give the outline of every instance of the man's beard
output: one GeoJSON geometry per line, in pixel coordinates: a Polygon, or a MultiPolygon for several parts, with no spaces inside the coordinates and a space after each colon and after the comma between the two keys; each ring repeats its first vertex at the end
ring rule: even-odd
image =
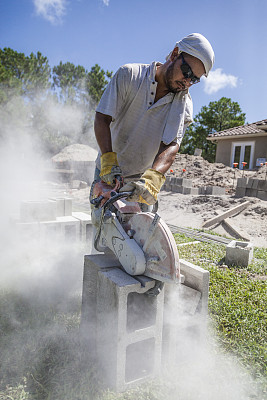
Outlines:
{"type": "Polygon", "coordinates": [[[182,87],[182,89],[177,88],[173,87],[171,81],[172,83],[173,77],[173,73],[175,65],[175,62],[171,63],[173,64],[170,64],[166,71],[165,78],[165,84],[168,89],[170,92],[175,94],[181,91],[186,89],[185,85],[180,81],[179,82],[182,87]]]}

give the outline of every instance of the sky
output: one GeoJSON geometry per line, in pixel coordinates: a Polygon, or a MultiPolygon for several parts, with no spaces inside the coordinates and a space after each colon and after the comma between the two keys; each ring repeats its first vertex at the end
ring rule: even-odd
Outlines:
{"type": "Polygon", "coordinates": [[[190,89],[194,105],[194,116],[200,112],[202,106],[206,106],[212,101],[217,101],[222,97],[227,97],[239,103],[242,110],[246,115],[246,123],[252,123],[267,118],[267,31],[266,27],[267,7],[267,0],[193,0],[189,1],[173,0],[0,0],[0,48],[9,47],[26,55],[40,51],[49,61],[50,66],[58,65],[60,61],[81,65],[88,70],[97,63],[104,69],[115,72],[121,65],[132,62],[149,63],[156,61],[164,62],[166,55],[174,48],[175,43],[190,33],[199,32],[208,38],[215,52],[215,64],[208,78],[203,77],[200,83],[190,89]]]}

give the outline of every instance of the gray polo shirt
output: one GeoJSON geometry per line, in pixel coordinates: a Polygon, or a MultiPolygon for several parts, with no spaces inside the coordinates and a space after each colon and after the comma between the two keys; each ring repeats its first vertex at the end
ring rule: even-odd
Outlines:
{"type": "MultiPolygon", "coordinates": [[[[169,93],[154,103],[157,85],[155,79],[156,67],[157,63],[153,62],[151,65],[145,64],[129,64],[121,66],[109,83],[101,99],[96,111],[111,116],[112,120],[110,127],[112,139],[112,148],[117,154],[119,164],[125,177],[137,174],[141,174],[147,169],[151,167],[156,156],[161,142],[168,144],[174,141],[180,144],[186,128],[192,121],[192,100],[187,90],[176,94],[169,93]]],[[[96,165],[100,170],[100,153],[96,161],[96,165]]]]}

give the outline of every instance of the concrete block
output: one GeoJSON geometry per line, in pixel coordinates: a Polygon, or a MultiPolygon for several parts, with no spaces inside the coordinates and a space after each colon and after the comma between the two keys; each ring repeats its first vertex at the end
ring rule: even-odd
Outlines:
{"type": "Polygon", "coordinates": [[[225,195],[225,189],[224,187],[214,186],[206,186],[206,195],[225,195]]]}
{"type": "Polygon", "coordinates": [[[65,214],[65,205],[64,198],[52,198],[48,200],[50,200],[56,202],[56,217],[64,216],[65,214]]]}
{"type": "Polygon", "coordinates": [[[61,223],[57,221],[44,221],[40,223],[40,239],[42,242],[50,244],[59,239],[64,240],[64,238],[61,223]]]}
{"type": "Polygon", "coordinates": [[[258,190],[257,194],[257,198],[258,198],[262,200],[267,201],[267,191],[258,190]]]}
{"type": "Polygon", "coordinates": [[[258,179],[253,178],[249,178],[247,184],[246,188],[247,187],[249,189],[257,189],[258,185],[258,179]]]}
{"type": "Polygon", "coordinates": [[[71,216],[72,214],[72,199],[70,198],[64,198],[64,215],[67,216],[71,216]]]}
{"type": "Polygon", "coordinates": [[[202,152],[202,149],[196,148],[194,152],[194,156],[201,156],[202,152]]]}
{"type": "Polygon", "coordinates": [[[175,184],[179,186],[188,187],[186,188],[192,187],[192,181],[191,179],[181,178],[176,178],[175,180],[175,184]]]}
{"type": "Polygon", "coordinates": [[[205,195],[206,193],[206,187],[204,186],[202,186],[198,188],[199,194],[200,195],[205,195]]]}
{"type": "Polygon", "coordinates": [[[267,191],[267,180],[260,179],[262,180],[258,180],[258,190],[265,191],[267,191]]]}
{"type": "Polygon", "coordinates": [[[208,305],[209,283],[209,271],[206,270],[200,267],[182,259],[180,259],[180,270],[181,274],[185,277],[184,284],[186,286],[196,290],[201,293],[201,297],[199,305],[197,311],[203,315],[207,315],[208,305]]]}
{"type": "Polygon", "coordinates": [[[155,281],[146,277],[142,277],[141,282],[135,277],[130,276],[117,267],[119,263],[113,256],[99,255],[84,256],[84,271],[82,305],[81,330],[83,340],[89,345],[88,351],[97,357],[104,384],[113,389],[121,391],[144,381],[160,373],[163,314],[164,290],[156,297],[150,297],[144,294],[149,288],[154,287],[155,281]]]}
{"type": "Polygon", "coordinates": [[[237,178],[237,187],[244,188],[246,188],[248,180],[248,178],[244,178],[246,177],[242,178],[237,178]]]}
{"type": "MultiPolygon", "coordinates": [[[[257,189],[247,188],[246,191],[246,196],[251,197],[257,197],[258,190],[257,189]]],[[[252,185],[252,182],[251,183],[252,185]]]]}
{"type": "Polygon", "coordinates": [[[191,189],[191,193],[189,194],[194,195],[199,195],[199,188],[192,187],[191,189]]]}
{"type": "Polygon", "coordinates": [[[75,218],[80,221],[80,237],[81,241],[86,242],[91,240],[93,231],[93,227],[91,219],[91,215],[81,212],[73,212],[72,215],[75,218]]]}
{"type": "Polygon", "coordinates": [[[31,223],[17,222],[16,220],[15,225],[16,229],[16,233],[18,240],[26,241],[31,240],[29,241],[35,240],[39,240],[40,238],[40,223],[38,222],[29,222],[31,223]]]}
{"type": "Polygon", "coordinates": [[[108,386],[121,391],[141,383],[149,378],[159,375],[161,368],[161,356],[163,311],[164,289],[157,297],[149,297],[144,294],[149,288],[154,286],[154,281],[147,278],[147,283],[145,287],[142,287],[139,281],[117,268],[111,270],[103,271],[99,271],[98,276],[97,313],[97,324],[98,330],[97,351],[103,373],[108,386]]]}
{"type": "Polygon", "coordinates": [[[45,201],[22,201],[20,205],[20,218],[21,222],[34,222],[47,221],[51,221],[56,219],[56,203],[53,201],[47,200],[43,200],[45,201]]]}
{"type": "Polygon", "coordinates": [[[171,191],[177,193],[183,193],[183,187],[176,184],[172,184],[171,187],[171,191]]]}
{"type": "Polygon", "coordinates": [[[253,258],[253,246],[248,242],[244,242],[232,240],[226,247],[226,252],[225,263],[228,265],[234,265],[240,267],[247,267],[251,262],[253,258]]]}
{"type": "Polygon", "coordinates": [[[244,197],[246,194],[246,188],[244,187],[238,186],[236,187],[235,196],[238,197],[244,197]]]}
{"type": "Polygon", "coordinates": [[[56,219],[60,224],[60,233],[64,239],[64,240],[70,241],[75,241],[79,239],[80,235],[80,221],[77,219],[71,216],[65,216],[61,217],[57,217],[56,219]]]}
{"type": "Polygon", "coordinates": [[[167,365],[179,361],[180,341],[181,336],[184,342],[186,337],[193,335],[199,336],[205,331],[206,323],[205,325],[208,308],[209,278],[209,272],[189,262],[180,259],[180,263],[181,273],[184,277],[184,283],[179,285],[165,284],[164,316],[163,339],[163,363],[167,365]]]}

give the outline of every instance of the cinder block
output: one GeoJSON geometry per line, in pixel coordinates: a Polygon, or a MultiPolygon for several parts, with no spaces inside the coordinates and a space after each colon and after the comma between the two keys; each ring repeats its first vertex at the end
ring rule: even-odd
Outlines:
{"type": "Polygon", "coordinates": [[[80,239],[84,242],[91,240],[93,231],[93,227],[91,219],[91,215],[81,212],[73,212],[72,215],[75,218],[80,221],[80,239]]]}
{"type": "Polygon", "coordinates": [[[206,195],[225,195],[225,189],[224,187],[214,186],[206,186],[206,195]]]}
{"type": "Polygon", "coordinates": [[[56,203],[53,201],[47,200],[43,200],[45,201],[22,201],[20,205],[20,218],[21,222],[33,222],[48,221],[52,221],[56,219],[56,203]]]}
{"type": "Polygon", "coordinates": [[[237,186],[236,188],[235,195],[237,197],[244,197],[246,194],[246,189],[245,187],[241,187],[237,186]]]}
{"type": "Polygon", "coordinates": [[[176,178],[175,180],[175,184],[179,186],[188,187],[186,188],[192,187],[192,180],[184,178],[176,178]]]}
{"type": "Polygon", "coordinates": [[[171,187],[171,191],[177,193],[183,193],[183,187],[176,184],[172,184],[171,187]]]}
{"type": "Polygon", "coordinates": [[[139,277],[132,277],[117,267],[119,262],[112,257],[104,255],[85,256],[83,288],[81,331],[83,339],[89,343],[89,351],[96,352],[103,380],[106,386],[121,391],[144,381],[158,374],[161,366],[161,353],[163,314],[164,290],[156,297],[150,297],[144,294],[149,289],[154,287],[155,281],[146,277],[141,277],[142,284],[138,281],[139,277]]]}
{"type": "Polygon", "coordinates": [[[161,368],[161,356],[163,311],[164,289],[157,297],[149,297],[144,294],[155,283],[147,278],[146,287],[141,287],[141,283],[118,268],[106,271],[99,271],[98,276],[97,313],[98,339],[97,342],[97,351],[105,381],[107,381],[109,387],[114,387],[116,390],[121,391],[126,389],[149,378],[159,375],[161,368]]]}
{"type": "Polygon", "coordinates": [[[72,199],[70,198],[64,198],[64,215],[67,216],[72,216],[72,199]]]}
{"type": "Polygon", "coordinates": [[[267,201],[267,191],[258,190],[257,194],[257,198],[258,198],[262,200],[267,201]]]}
{"type": "Polygon", "coordinates": [[[252,189],[258,189],[258,184],[259,180],[257,179],[253,179],[252,182],[252,189]]]}
{"type": "MultiPolygon", "coordinates": [[[[258,190],[257,189],[247,188],[246,191],[246,196],[251,197],[257,197],[258,190]]],[[[251,183],[252,185],[252,182],[251,183]]]]}
{"type": "Polygon", "coordinates": [[[237,187],[246,188],[248,180],[248,178],[244,178],[246,177],[242,178],[237,178],[237,187]]]}
{"type": "Polygon", "coordinates": [[[267,180],[258,180],[258,190],[265,191],[267,191],[267,180]]]}
{"type": "Polygon", "coordinates": [[[251,262],[253,258],[253,246],[248,242],[244,242],[232,240],[226,247],[226,252],[225,263],[228,265],[233,265],[243,267],[247,267],[251,262]]]}
{"type": "Polygon", "coordinates": [[[57,217],[56,219],[60,224],[60,229],[61,229],[60,233],[64,239],[71,242],[71,241],[75,241],[79,239],[80,235],[80,221],[77,219],[71,216],[65,216],[61,217],[57,217]]]}
{"type": "Polygon", "coordinates": [[[52,242],[58,239],[64,240],[64,238],[61,223],[57,221],[44,221],[40,223],[40,240],[47,243],[54,243],[52,242]]]}
{"type": "Polygon", "coordinates": [[[199,188],[192,187],[191,190],[191,195],[198,195],[199,193],[199,188]]]}
{"type": "Polygon", "coordinates": [[[56,217],[60,217],[65,215],[65,205],[64,198],[52,198],[49,200],[56,202],[56,217]]]}
{"type": "Polygon", "coordinates": [[[186,195],[189,194],[190,195],[192,191],[192,188],[190,187],[182,187],[183,189],[182,193],[186,195]]]}
{"type": "Polygon", "coordinates": [[[184,282],[180,285],[165,284],[164,318],[163,339],[163,362],[166,364],[173,363],[179,360],[180,338],[185,338],[190,335],[196,335],[198,338],[205,330],[206,324],[205,324],[208,308],[209,278],[209,271],[203,269],[189,262],[180,259],[180,265],[181,273],[184,277],[184,282]]]}
{"type": "Polygon", "coordinates": [[[206,193],[206,187],[204,186],[202,186],[198,188],[199,190],[199,194],[201,195],[205,195],[206,193]]]}
{"type": "Polygon", "coordinates": [[[254,181],[256,180],[253,178],[249,178],[247,184],[246,188],[247,187],[249,189],[254,189],[256,184],[254,181]]]}

